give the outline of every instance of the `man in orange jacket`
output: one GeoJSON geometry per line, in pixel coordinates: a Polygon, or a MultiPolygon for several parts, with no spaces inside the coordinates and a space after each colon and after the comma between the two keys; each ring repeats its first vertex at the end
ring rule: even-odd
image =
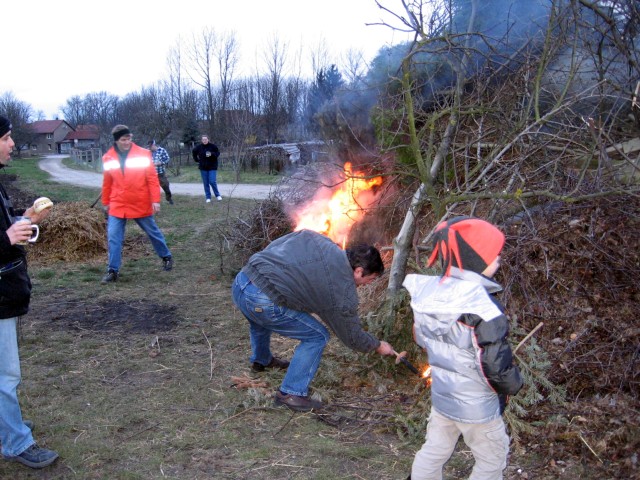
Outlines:
{"type": "Polygon", "coordinates": [[[103,156],[103,171],[102,202],[108,215],[107,233],[109,254],[108,270],[101,283],[116,282],[118,278],[127,219],[133,219],[147,234],[156,252],[163,262],[163,270],[168,271],[172,269],[173,263],[172,255],[166,244],[165,239],[152,216],[160,211],[160,187],[158,177],[152,159],[151,152],[133,143],[131,131],[126,125],[116,125],[112,130],[114,144],[103,156]]]}

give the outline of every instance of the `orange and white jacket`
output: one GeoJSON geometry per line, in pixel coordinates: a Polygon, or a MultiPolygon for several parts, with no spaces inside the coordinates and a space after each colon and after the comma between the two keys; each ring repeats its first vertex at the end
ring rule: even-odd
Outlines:
{"type": "Polygon", "coordinates": [[[102,202],[109,210],[109,215],[120,218],[140,218],[153,215],[152,203],[160,203],[161,199],[159,182],[150,151],[133,143],[125,161],[124,169],[122,168],[118,154],[113,146],[103,155],[103,171],[102,202]]]}

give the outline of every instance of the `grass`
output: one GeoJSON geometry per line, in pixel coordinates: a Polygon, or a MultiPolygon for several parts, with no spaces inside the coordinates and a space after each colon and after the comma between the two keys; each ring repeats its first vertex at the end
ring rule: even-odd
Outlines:
{"type": "MultiPolygon", "coordinates": [[[[250,374],[248,359],[250,351],[246,322],[233,306],[229,292],[233,272],[221,271],[217,228],[256,205],[250,200],[229,200],[204,206],[198,199],[177,196],[175,206],[164,205],[157,219],[176,260],[173,272],[161,272],[160,262],[132,222],[126,233],[136,246],[125,252],[121,278],[115,285],[100,285],[107,255],[89,262],[41,264],[38,260],[36,243],[30,250],[30,272],[34,286],[30,313],[21,320],[21,349],[23,381],[19,393],[24,416],[36,422],[35,437],[39,443],[60,452],[61,459],[51,467],[37,472],[12,462],[0,462],[0,478],[139,479],[279,478],[318,479],[364,478],[389,479],[406,477],[411,461],[411,449],[395,435],[372,425],[359,428],[335,428],[312,414],[297,414],[273,406],[271,395],[281,380],[282,372],[269,372],[259,377],[270,384],[268,391],[232,388],[230,376],[250,374]],[[138,332],[127,330],[128,323],[166,310],[176,327],[138,332]],[[101,318],[101,322],[89,323],[90,318],[101,318]],[[131,306],[126,316],[122,306],[131,306]]],[[[71,188],[48,182],[31,159],[13,161],[10,173],[19,174],[21,188],[64,201],[92,201],[98,193],[92,189],[71,188]]],[[[338,385],[331,359],[323,363],[316,387],[322,392],[325,377],[338,385]]],[[[329,346],[339,352],[340,362],[349,357],[364,362],[366,357],[350,353],[334,340],[329,346]]],[[[274,339],[274,350],[290,356],[295,344],[285,339],[274,339]]]]}
{"type": "MultiPolygon", "coordinates": [[[[33,290],[30,313],[22,318],[20,333],[23,383],[19,389],[23,415],[37,424],[33,435],[40,444],[60,452],[60,461],[43,471],[33,471],[16,463],[0,461],[0,479],[318,479],[406,479],[414,456],[422,442],[424,418],[414,416],[429,399],[429,392],[389,359],[354,353],[333,338],[327,347],[312,387],[331,408],[328,415],[298,414],[272,406],[272,394],[281,382],[283,372],[266,372],[256,377],[269,385],[267,389],[234,389],[231,376],[251,375],[248,359],[250,348],[246,322],[232,304],[229,289],[235,272],[221,268],[220,228],[253,210],[255,201],[230,199],[205,205],[197,198],[176,196],[176,204],[164,205],[157,219],[175,258],[174,271],[165,273],[146,238],[132,222],[127,230],[128,246],[124,253],[120,280],[106,287],[98,282],[105,271],[106,253],[88,262],[46,263],[38,260],[38,243],[28,246],[33,290]]],[[[505,479],[522,478],[516,467],[536,479],[610,478],[585,449],[583,458],[575,461],[561,451],[562,439],[541,436],[531,441],[547,446],[548,455],[538,457],[526,443],[513,451],[505,479]],[[548,468],[549,459],[566,460],[561,470],[548,468]]],[[[57,201],[94,201],[99,191],[50,183],[33,159],[16,160],[0,174],[18,174],[20,187],[36,196],[45,195],[57,201]]],[[[446,479],[468,478],[473,463],[468,449],[461,442],[445,470],[446,479]]],[[[288,358],[293,354],[295,342],[274,336],[273,352],[288,358]]],[[[41,237],[46,235],[46,221],[41,223],[41,237]]]]}

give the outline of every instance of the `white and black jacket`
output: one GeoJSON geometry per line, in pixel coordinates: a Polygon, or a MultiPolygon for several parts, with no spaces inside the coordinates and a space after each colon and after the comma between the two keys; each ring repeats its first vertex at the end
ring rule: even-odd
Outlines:
{"type": "Polygon", "coordinates": [[[515,395],[521,388],[523,383],[519,370],[513,362],[512,351],[507,340],[509,325],[501,304],[491,294],[501,290],[500,285],[481,275],[452,267],[450,277],[429,276],[409,274],[403,284],[412,296],[411,304],[414,314],[414,329],[416,342],[427,351],[433,379],[431,390],[433,408],[449,419],[464,423],[485,423],[499,417],[502,412],[506,395],[515,395]]]}

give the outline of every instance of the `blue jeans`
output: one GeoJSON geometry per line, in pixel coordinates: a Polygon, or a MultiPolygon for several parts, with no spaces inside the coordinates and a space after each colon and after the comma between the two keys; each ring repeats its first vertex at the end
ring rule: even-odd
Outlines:
{"type": "Polygon", "coordinates": [[[24,424],[17,396],[17,388],[21,380],[21,373],[17,337],[17,317],[5,319],[0,319],[0,442],[2,446],[2,454],[6,457],[12,457],[20,454],[35,443],[30,429],[24,424]]]}
{"type": "Polygon", "coordinates": [[[215,197],[220,196],[217,186],[217,170],[200,170],[202,180],[204,188],[205,196],[207,199],[211,199],[211,195],[210,186],[212,187],[215,197]]]}
{"type": "Polygon", "coordinates": [[[271,332],[300,341],[295,351],[280,388],[283,393],[299,396],[307,396],[309,384],[314,377],[319,366],[324,348],[330,337],[329,330],[310,314],[294,310],[274,304],[258,287],[254,285],[244,273],[240,272],[236,277],[232,287],[232,293],[234,302],[249,322],[252,355],[249,361],[267,365],[271,362],[272,356],[270,349],[271,332]]]}
{"type": "MultiPolygon", "coordinates": [[[[109,254],[108,269],[118,272],[121,266],[122,250],[124,239],[127,219],[120,218],[109,215],[108,219],[107,232],[109,254]]],[[[139,218],[133,219],[148,236],[156,253],[161,258],[170,257],[171,253],[166,244],[165,238],[156,223],[153,216],[139,218]]]]}

